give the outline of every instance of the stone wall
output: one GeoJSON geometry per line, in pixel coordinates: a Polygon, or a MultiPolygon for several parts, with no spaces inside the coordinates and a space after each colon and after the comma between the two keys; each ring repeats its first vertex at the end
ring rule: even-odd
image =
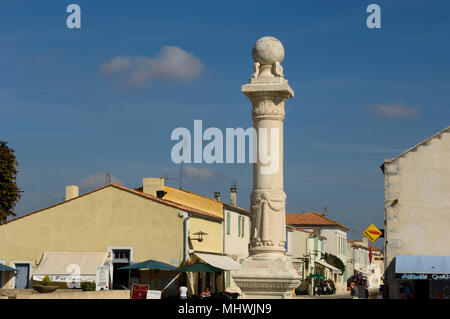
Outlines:
{"type": "Polygon", "coordinates": [[[450,231],[450,167],[450,127],[392,160],[385,160],[384,165],[385,187],[385,265],[386,269],[385,280],[390,298],[399,298],[399,283],[395,278],[395,256],[400,255],[434,255],[441,256],[450,255],[450,231]]]}

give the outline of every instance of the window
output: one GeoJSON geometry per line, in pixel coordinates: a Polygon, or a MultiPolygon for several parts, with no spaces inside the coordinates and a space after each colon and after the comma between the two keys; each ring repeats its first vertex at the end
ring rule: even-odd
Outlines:
{"type": "Polygon", "coordinates": [[[245,217],[242,216],[242,229],[241,234],[243,239],[244,235],[245,231],[244,233],[245,227],[245,217]]]}
{"type": "Polygon", "coordinates": [[[346,238],[343,238],[344,253],[342,254],[345,256],[347,256],[347,245],[346,238]]]}
{"type": "Polygon", "coordinates": [[[338,235],[337,240],[337,251],[338,255],[346,256],[346,239],[343,237],[338,235]]]}
{"type": "Polygon", "coordinates": [[[230,222],[231,217],[229,212],[227,212],[226,217],[226,221],[227,233],[229,236],[230,232],[230,224],[231,220],[230,222]]]}
{"type": "Polygon", "coordinates": [[[241,237],[241,216],[238,216],[238,237],[241,237]]]}
{"type": "Polygon", "coordinates": [[[129,263],[130,261],[130,250],[128,249],[114,249],[113,251],[113,255],[112,262],[115,263],[129,263]]]}

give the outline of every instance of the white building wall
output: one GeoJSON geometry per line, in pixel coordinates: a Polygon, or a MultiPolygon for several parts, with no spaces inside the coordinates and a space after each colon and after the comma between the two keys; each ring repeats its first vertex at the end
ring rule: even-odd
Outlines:
{"type": "Polygon", "coordinates": [[[425,255],[450,256],[450,193],[450,126],[439,134],[435,136],[393,160],[385,160],[384,165],[385,187],[385,252],[386,282],[390,298],[399,298],[399,284],[395,277],[395,256],[400,255],[425,255]]]}
{"type": "MultiPolygon", "coordinates": [[[[325,251],[334,255],[341,259],[345,266],[347,263],[347,233],[339,228],[322,228],[322,235],[328,239],[325,242],[325,251]],[[340,243],[339,238],[341,238],[341,244],[340,243]],[[341,245],[341,249],[340,250],[339,245],[341,245]]],[[[337,292],[341,293],[346,291],[347,287],[346,288],[347,272],[346,270],[343,274],[337,276],[337,280],[336,284],[337,292]]]]}
{"type": "MultiPolygon", "coordinates": [[[[240,263],[249,255],[250,227],[250,218],[246,215],[230,209],[224,208],[224,220],[223,224],[224,244],[224,253],[240,263]],[[228,231],[228,222],[229,224],[229,234],[228,231]]],[[[226,291],[240,293],[240,290],[235,283],[232,277],[234,270],[228,273],[230,274],[225,273],[225,276],[229,278],[230,285],[226,287],[226,291]]],[[[227,282],[227,278],[225,278],[225,285],[227,282]]]]}

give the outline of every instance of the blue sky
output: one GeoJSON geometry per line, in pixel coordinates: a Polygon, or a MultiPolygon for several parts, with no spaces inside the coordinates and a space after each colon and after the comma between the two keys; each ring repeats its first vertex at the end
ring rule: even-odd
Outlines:
{"type": "MultiPolygon", "coordinates": [[[[276,6],[273,1],[197,1],[190,3],[183,1],[6,1],[0,2],[0,139],[9,141],[20,163],[18,181],[24,193],[17,207],[18,216],[45,207],[63,199],[65,185],[78,184],[83,192],[103,184],[104,173],[110,172],[115,180],[130,188],[140,186],[142,177],[178,177],[179,167],[171,162],[170,151],[175,143],[170,140],[171,131],[178,126],[193,129],[194,119],[202,119],[204,128],[251,127],[251,104],[239,90],[252,73],[251,47],[262,36],[271,35],[281,40],[285,48],[284,73],[296,96],[287,101],[285,128],[285,185],[288,212],[317,211],[326,206],[330,217],[350,227],[349,239],[358,239],[370,223],[383,227],[383,176],[379,168],[384,158],[393,157],[449,125],[450,59],[448,1],[279,1],[276,6]],[[81,6],[81,29],[68,29],[66,8],[71,2],[81,6]],[[366,8],[372,2],[381,6],[381,29],[368,29],[366,8]],[[161,68],[174,61],[189,66],[164,73],[161,68]],[[117,67],[117,61],[125,61],[125,70],[103,72],[106,67],[117,67]],[[142,76],[130,85],[129,78],[135,75],[142,76]],[[163,51],[168,45],[173,51],[163,51]]],[[[211,197],[216,190],[222,192],[222,198],[228,201],[228,190],[233,180],[238,184],[238,205],[248,208],[252,182],[251,164],[190,165],[183,177],[183,187],[211,197]]],[[[178,187],[178,181],[169,179],[167,184],[178,187]]]]}

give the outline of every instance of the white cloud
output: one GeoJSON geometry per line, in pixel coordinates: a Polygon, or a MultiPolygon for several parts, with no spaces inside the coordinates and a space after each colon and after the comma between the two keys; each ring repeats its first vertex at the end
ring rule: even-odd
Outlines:
{"type": "Polygon", "coordinates": [[[206,168],[197,168],[192,166],[186,165],[187,166],[183,166],[183,175],[187,177],[192,179],[205,180],[211,180],[215,178],[215,174],[210,170],[206,168]]]}
{"type": "MultiPolygon", "coordinates": [[[[83,178],[76,183],[77,186],[84,189],[92,189],[99,188],[106,185],[105,180],[106,182],[106,173],[100,172],[98,172],[94,174],[87,177],[83,178]]],[[[111,181],[112,183],[123,184],[123,182],[119,179],[115,177],[111,174],[111,181]]]]}
{"type": "Polygon", "coordinates": [[[99,69],[100,72],[105,75],[109,75],[115,73],[120,72],[127,69],[131,66],[130,58],[128,57],[116,57],[111,60],[111,61],[100,66],[99,69]]]}
{"type": "Polygon", "coordinates": [[[421,112],[420,107],[416,106],[417,107],[410,107],[406,106],[402,103],[398,103],[396,104],[381,104],[373,106],[368,106],[368,110],[372,113],[380,117],[388,119],[403,118],[408,118],[415,117],[419,116],[421,112]]]}
{"type": "Polygon", "coordinates": [[[142,56],[130,56],[116,57],[99,67],[99,71],[102,75],[107,76],[118,75],[125,84],[133,86],[141,86],[148,82],[160,79],[169,79],[174,80],[187,81],[199,76],[203,68],[203,64],[197,58],[178,47],[174,46],[164,46],[160,51],[157,56],[153,58],[142,56]]]}

